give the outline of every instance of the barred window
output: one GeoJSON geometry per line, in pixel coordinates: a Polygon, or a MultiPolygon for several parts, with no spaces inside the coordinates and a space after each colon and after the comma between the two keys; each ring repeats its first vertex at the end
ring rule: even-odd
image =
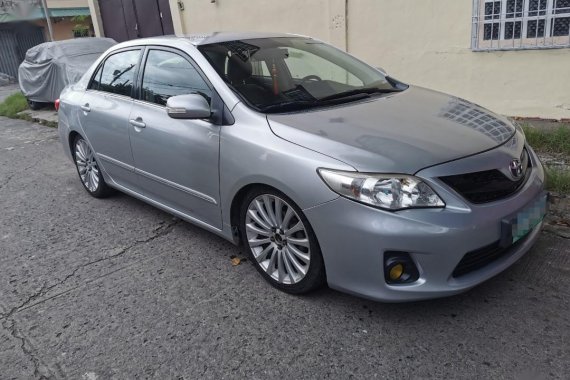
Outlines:
{"type": "Polygon", "coordinates": [[[570,0],[474,0],[473,11],[472,50],[496,50],[570,47],[570,0]]]}

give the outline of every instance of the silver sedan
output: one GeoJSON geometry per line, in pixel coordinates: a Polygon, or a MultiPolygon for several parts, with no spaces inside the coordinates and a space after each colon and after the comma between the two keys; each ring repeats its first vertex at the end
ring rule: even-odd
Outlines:
{"type": "Polygon", "coordinates": [[[210,35],[143,39],[119,44],[107,51],[76,84],[66,87],[58,101],[59,131],[65,152],[75,164],[82,184],[90,195],[101,198],[118,189],[243,246],[261,275],[274,287],[293,294],[305,293],[326,284],[333,288],[375,300],[402,301],[439,297],[460,293],[502,272],[527,252],[537,238],[546,209],[543,168],[520,127],[505,118],[465,100],[404,83],[342,51],[316,39],[286,34],[214,33],[210,35]]]}

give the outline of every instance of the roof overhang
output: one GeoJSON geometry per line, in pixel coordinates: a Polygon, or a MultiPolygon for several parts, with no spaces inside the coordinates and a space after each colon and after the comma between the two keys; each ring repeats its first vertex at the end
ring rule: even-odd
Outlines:
{"type": "MultiPolygon", "coordinates": [[[[28,15],[22,16],[10,13],[0,13],[0,23],[12,22],[17,21],[29,21],[45,19],[46,17],[43,8],[34,8],[28,15]]],[[[71,17],[80,16],[89,16],[90,12],[88,7],[77,7],[75,8],[48,8],[48,13],[51,18],[71,17]]]]}

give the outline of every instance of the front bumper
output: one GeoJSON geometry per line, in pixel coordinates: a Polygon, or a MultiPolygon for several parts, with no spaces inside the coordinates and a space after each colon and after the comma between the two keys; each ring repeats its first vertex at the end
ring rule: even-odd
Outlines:
{"type": "Polygon", "coordinates": [[[513,264],[529,250],[538,237],[542,224],[537,225],[520,244],[513,245],[504,255],[480,269],[458,277],[453,277],[452,273],[465,254],[501,240],[501,221],[535,201],[544,192],[544,172],[535,154],[531,149],[532,172],[523,188],[509,198],[482,205],[471,205],[437,181],[430,181],[430,186],[445,196],[447,207],[443,209],[415,209],[396,212],[388,212],[367,206],[342,197],[318,206],[304,210],[317,236],[325,263],[328,283],[331,288],[375,300],[396,302],[418,300],[448,296],[463,292],[498,274],[513,264]],[[384,278],[383,258],[386,251],[399,251],[408,252],[419,269],[419,279],[414,283],[403,285],[388,285],[384,278]]]}

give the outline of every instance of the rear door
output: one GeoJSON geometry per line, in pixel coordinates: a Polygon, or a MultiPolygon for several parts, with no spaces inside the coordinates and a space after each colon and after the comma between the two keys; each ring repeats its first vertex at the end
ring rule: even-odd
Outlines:
{"type": "Polygon", "coordinates": [[[219,127],[209,120],[188,120],[172,119],[167,115],[165,106],[167,99],[171,96],[193,93],[199,93],[210,101],[213,93],[211,87],[190,57],[174,49],[149,47],[146,53],[144,69],[141,73],[141,89],[139,99],[134,102],[130,118],[130,136],[136,171],[144,194],[154,200],[216,228],[221,228],[221,212],[219,206],[219,175],[218,171],[219,145],[219,127]]]}
{"type": "Polygon", "coordinates": [[[129,127],[128,118],[133,106],[133,101],[132,97],[137,70],[141,55],[141,49],[131,49],[117,52],[107,57],[97,70],[88,87],[81,102],[80,122],[86,138],[96,153],[99,164],[115,183],[133,190],[137,189],[137,182],[134,170],[134,162],[129,139],[129,127]]]}

